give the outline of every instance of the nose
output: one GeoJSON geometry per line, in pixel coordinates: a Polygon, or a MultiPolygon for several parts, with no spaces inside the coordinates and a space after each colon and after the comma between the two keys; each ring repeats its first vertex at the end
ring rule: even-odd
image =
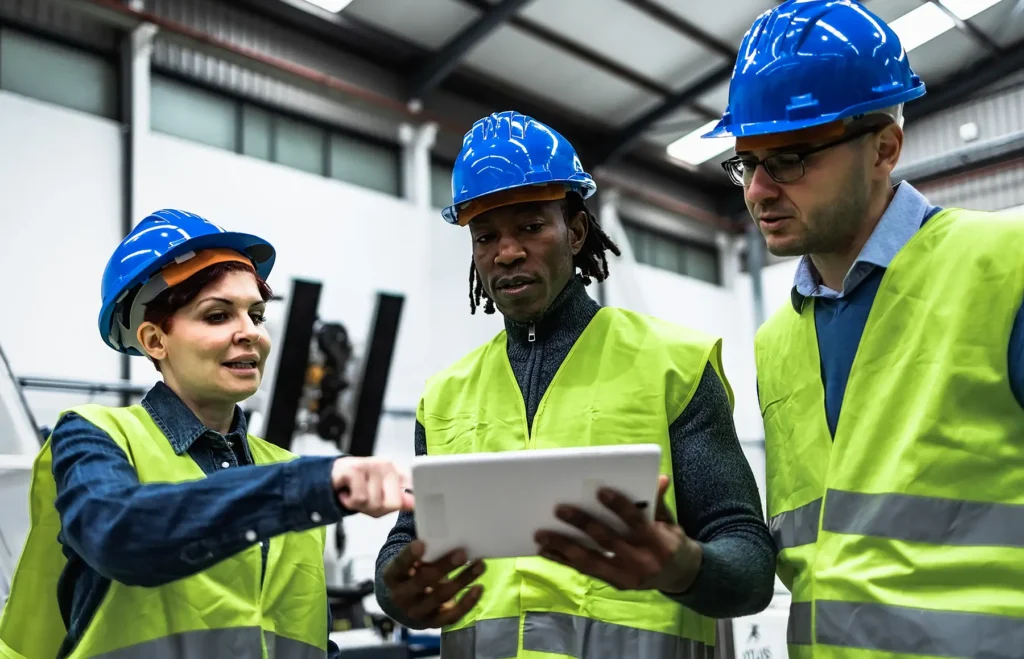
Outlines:
{"type": "Polygon", "coordinates": [[[240,326],[236,334],[235,339],[238,343],[247,344],[256,343],[259,339],[259,332],[258,327],[248,314],[243,314],[243,318],[240,323],[240,326]]]}
{"type": "Polygon", "coordinates": [[[525,259],[526,254],[521,243],[514,236],[507,236],[500,239],[498,245],[498,252],[495,258],[495,263],[501,265],[512,265],[518,261],[525,259]]]}
{"type": "Polygon", "coordinates": [[[768,175],[763,165],[759,165],[754,171],[750,183],[744,187],[744,194],[747,201],[752,204],[756,205],[779,197],[781,191],[779,185],[768,175]]]}

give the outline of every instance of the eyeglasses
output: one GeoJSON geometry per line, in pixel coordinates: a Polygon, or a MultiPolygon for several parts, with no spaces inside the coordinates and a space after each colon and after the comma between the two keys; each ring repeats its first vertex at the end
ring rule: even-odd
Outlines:
{"type": "Polygon", "coordinates": [[[806,171],[804,159],[808,156],[854,140],[880,130],[881,126],[872,126],[851,133],[831,142],[809,149],[794,152],[774,154],[762,160],[749,155],[735,156],[723,162],[722,166],[734,184],[745,187],[750,184],[758,166],[763,165],[766,172],[776,183],[790,183],[803,177],[806,171]]]}

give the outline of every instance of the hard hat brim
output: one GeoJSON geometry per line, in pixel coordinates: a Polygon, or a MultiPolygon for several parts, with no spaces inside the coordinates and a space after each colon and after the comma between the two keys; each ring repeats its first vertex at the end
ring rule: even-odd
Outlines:
{"type": "Polygon", "coordinates": [[[230,249],[249,256],[258,275],[265,280],[269,277],[276,260],[276,251],[270,243],[263,239],[253,235],[239,232],[219,232],[196,237],[182,242],[129,275],[119,295],[105,303],[100,310],[99,319],[99,329],[105,343],[116,351],[136,356],[142,356],[136,349],[112,343],[110,339],[114,312],[126,293],[143,284],[153,275],[172,262],[179,256],[188,252],[207,249],[222,248],[230,249]]]}

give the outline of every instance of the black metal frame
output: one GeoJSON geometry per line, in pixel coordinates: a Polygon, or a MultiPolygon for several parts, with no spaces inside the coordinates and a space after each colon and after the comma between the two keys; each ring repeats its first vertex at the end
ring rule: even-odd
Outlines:
{"type": "Polygon", "coordinates": [[[502,0],[496,4],[487,6],[482,15],[453,37],[438,51],[425,60],[410,76],[408,96],[413,99],[420,99],[437,87],[440,82],[457,67],[464,55],[498,28],[510,17],[531,0],[502,0]]]}
{"type": "Polygon", "coordinates": [[[373,455],[379,425],[383,410],[383,403],[399,329],[405,296],[394,294],[378,293],[373,325],[364,357],[363,371],[359,386],[347,452],[351,455],[364,457],[373,455]]]}
{"type": "Polygon", "coordinates": [[[288,301],[289,306],[275,378],[264,431],[264,439],[284,449],[290,449],[295,430],[299,406],[305,384],[310,350],[322,287],[320,283],[294,278],[288,301]]]}

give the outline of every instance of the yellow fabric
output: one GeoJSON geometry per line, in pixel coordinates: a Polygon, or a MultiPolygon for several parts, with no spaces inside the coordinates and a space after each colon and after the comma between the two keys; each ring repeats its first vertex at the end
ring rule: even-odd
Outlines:
{"type": "MultiPolygon", "coordinates": [[[[527,427],[525,405],[506,353],[506,336],[504,332],[428,382],[417,415],[425,430],[429,455],[525,450],[632,443],[655,443],[663,446],[661,473],[672,475],[668,428],[689,402],[709,360],[733,397],[720,362],[720,341],[691,330],[623,310],[606,308],[600,310],[569,352],[539,404],[530,433],[527,427]]],[[[520,616],[527,611],[560,612],[701,641],[710,646],[715,642],[715,624],[655,591],[622,591],[540,557],[487,560],[482,600],[451,630],[469,627],[479,620],[520,616]]],[[[675,514],[675,490],[671,485],[667,494],[670,510],[675,514]]],[[[533,656],[520,650],[519,658],[533,656]]]]}
{"type": "MultiPolygon", "coordinates": [[[[308,531],[288,533],[271,539],[264,585],[260,589],[261,551],[257,544],[197,574],[151,589],[112,582],[106,597],[70,657],[85,658],[181,632],[252,626],[326,650],[327,630],[326,589],[323,560],[325,531],[322,527],[308,531]]],[[[66,563],[56,536],[61,524],[54,504],[56,489],[51,470],[50,444],[48,439],[36,459],[31,484],[31,526],[0,624],[0,657],[7,659],[48,659],[55,656],[66,633],[58,607],[56,595],[57,580],[66,563]]],[[[109,434],[128,456],[142,483],[183,482],[206,477],[188,454],[176,455],[169,442],[143,407],[113,408],[88,404],[70,409],[109,434]]],[[[251,435],[247,438],[254,461],[259,465],[287,461],[297,456],[251,435]]]]}
{"type": "MultiPolygon", "coordinates": [[[[834,441],[827,430],[812,301],[799,314],[787,303],[758,331],[756,345],[759,394],[766,438],[768,518],[797,509],[834,491],[870,494],[895,493],[957,501],[1024,504],[1024,450],[1021,443],[1024,413],[1009,388],[1007,357],[1012,321],[1024,298],[1024,218],[951,209],[933,216],[897,255],[882,279],[852,366],[834,441]]],[[[819,518],[817,543],[781,551],[777,571],[796,601],[869,603],[934,610],[1016,616],[1024,626],[1024,547],[949,545],[825,531],[819,518]]],[[[790,647],[791,657],[854,659],[923,659],[923,654],[899,654],[816,644],[790,647]]],[[[997,639],[979,638],[977,649],[992,648],[997,639]]]]}

